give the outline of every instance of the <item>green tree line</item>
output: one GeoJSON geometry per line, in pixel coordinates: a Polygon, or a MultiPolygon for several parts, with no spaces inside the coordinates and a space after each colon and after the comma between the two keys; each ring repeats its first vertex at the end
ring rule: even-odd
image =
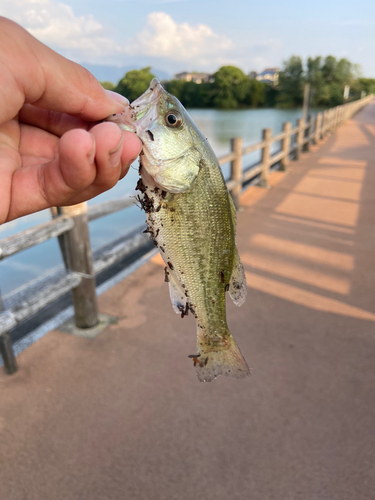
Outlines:
{"type": "Polygon", "coordinates": [[[276,102],[279,107],[291,107],[300,106],[303,101],[304,84],[309,83],[311,87],[311,106],[331,107],[339,105],[343,103],[344,89],[346,85],[350,85],[350,91],[349,100],[359,99],[363,90],[366,94],[375,92],[375,79],[360,78],[360,71],[358,65],[351,63],[348,59],[344,58],[338,60],[334,56],[330,55],[324,58],[318,56],[314,58],[309,57],[304,65],[300,56],[293,56],[283,63],[283,67],[279,75],[278,92],[276,102]]]}
{"type": "MultiPolygon", "coordinates": [[[[358,99],[363,91],[367,94],[375,92],[375,79],[364,78],[360,76],[359,67],[344,58],[338,60],[332,55],[323,58],[319,56],[314,58],[309,57],[304,65],[301,56],[292,56],[284,62],[280,72],[278,84],[274,86],[250,78],[239,68],[232,66],[221,67],[214,75],[214,82],[197,84],[191,81],[173,80],[167,81],[164,85],[167,91],[176,96],[186,108],[203,108],[232,109],[270,107],[290,108],[301,106],[303,101],[304,84],[309,83],[311,87],[311,106],[331,107],[342,104],[345,84],[350,86],[350,100],[358,99]]],[[[109,82],[102,82],[103,87],[117,92],[127,97],[131,102],[145,91],[154,77],[149,66],[140,70],[128,71],[116,86],[109,82]]]]}

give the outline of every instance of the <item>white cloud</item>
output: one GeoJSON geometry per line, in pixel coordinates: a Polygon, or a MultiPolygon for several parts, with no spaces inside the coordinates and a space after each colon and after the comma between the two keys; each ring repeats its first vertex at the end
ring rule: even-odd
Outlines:
{"type": "Polygon", "coordinates": [[[76,16],[69,5],[61,3],[56,3],[50,0],[0,0],[0,14],[15,21],[25,28],[33,35],[44,43],[71,57],[77,58],[88,57],[92,59],[93,54],[99,58],[104,55],[124,52],[123,48],[107,35],[103,26],[90,14],[76,16]]]}
{"type": "MultiPolygon", "coordinates": [[[[213,71],[225,64],[234,64],[246,70],[255,69],[260,70],[263,66],[272,64],[280,49],[280,44],[278,40],[258,37],[255,41],[250,34],[248,38],[236,44],[227,36],[216,33],[206,24],[192,25],[188,23],[178,23],[166,12],[153,12],[148,15],[144,27],[135,35],[129,39],[116,40],[114,31],[104,25],[91,14],[77,16],[70,5],[52,0],[0,0],[0,14],[17,22],[37,38],[62,54],[78,62],[119,66],[130,65],[138,66],[149,65],[172,72],[197,69],[213,71]]],[[[151,3],[177,1],[182,0],[153,0],[151,3]]]]}
{"type": "Polygon", "coordinates": [[[227,51],[233,47],[233,43],[228,37],[219,35],[213,32],[209,26],[201,24],[194,26],[184,23],[179,24],[174,21],[171,16],[163,12],[155,12],[148,15],[146,26],[133,39],[129,40],[129,53],[136,53],[140,55],[161,58],[193,64],[196,67],[200,67],[210,61],[211,66],[213,62],[221,60],[227,51]]]}
{"type": "Polygon", "coordinates": [[[224,55],[235,45],[228,37],[217,34],[207,25],[201,24],[194,26],[187,23],[176,23],[171,16],[163,12],[153,12],[148,15],[146,24],[142,30],[124,43],[118,43],[98,20],[91,14],[76,16],[71,6],[51,0],[0,0],[0,14],[17,22],[38,39],[68,57],[80,62],[100,63],[121,65],[138,58],[142,62],[146,60],[152,64],[156,58],[161,65],[165,62],[167,66],[179,63],[197,69],[207,67],[214,69],[227,62],[224,55]]]}

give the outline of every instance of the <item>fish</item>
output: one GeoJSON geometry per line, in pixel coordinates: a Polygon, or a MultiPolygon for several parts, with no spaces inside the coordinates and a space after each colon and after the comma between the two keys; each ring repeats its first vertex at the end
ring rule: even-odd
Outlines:
{"type": "Polygon", "coordinates": [[[170,297],[174,311],[184,317],[190,311],[197,321],[197,354],[191,355],[199,381],[209,382],[221,375],[244,380],[249,375],[250,370],[227,326],[225,304],[226,291],[236,305],[240,306],[244,303],[247,291],[245,274],[235,242],[236,218],[236,209],[226,186],[219,163],[211,147],[178,99],[166,91],[157,79],[153,79],[146,91],[119,115],[110,118],[122,128],[135,132],[143,143],[140,159],[138,189],[142,194],[139,199],[147,217],[148,232],[156,244],[165,263],[165,280],[169,285],[170,297]]]}

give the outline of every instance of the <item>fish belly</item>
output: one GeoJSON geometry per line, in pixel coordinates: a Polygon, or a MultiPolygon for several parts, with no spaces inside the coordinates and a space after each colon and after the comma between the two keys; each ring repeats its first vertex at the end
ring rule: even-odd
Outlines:
{"type": "Polygon", "coordinates": [[[144,204],[149,230],[157,244],[166,266],[166,277],[169,282],[171,299],[174,310],[183,316],[190,311],[197,319],[197,345],[198,353],[194,359],[198,377],[201,381],[209,381],[222,374],[242,379],[250,372],[227,326],[225,308],[225,292],[228,290],[237,253],[235,242],[235,223],[231,211],[231,202],[219,166],[203,164],[191,189],[185,193],[171,195],[157,188],[144,185],[144,204]]]}

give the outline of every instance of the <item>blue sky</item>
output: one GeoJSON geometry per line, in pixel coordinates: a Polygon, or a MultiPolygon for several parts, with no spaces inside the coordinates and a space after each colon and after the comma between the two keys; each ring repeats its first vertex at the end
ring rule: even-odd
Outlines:
{"type": "Polygon", "coordinates": [[[58,2],[51,0],[0,0],[0,14],[17,21],[42,41],[64,55],[78,62],[124,66],[137,66],[150,65],[171,73],[186,70],[214,71],[223,64],[235,64],[247,72],[254,70],[260,71],[268,66],[280,66],[284,60],[294,53],[303,57],[332,54],[338,57],[346,57],[353,62],[361,64],[363,76],[375,77],[375,1],[328,1],[318,0],[314,2],[262,0],[257,2],[240,0],[66,0],[58,2]]]}

